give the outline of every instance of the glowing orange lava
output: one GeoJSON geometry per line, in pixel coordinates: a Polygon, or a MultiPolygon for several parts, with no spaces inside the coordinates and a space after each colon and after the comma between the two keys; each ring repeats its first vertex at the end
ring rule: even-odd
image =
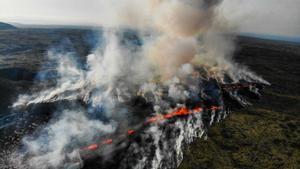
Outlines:
{"type": "MultiPolygon", "coordinates": [[[[157,115],[153,117],[151,117],[144,123],[145,125],[169,119],[182,116],[187,116],[193,114],[200,113],[204,110],[202,109],[204,108],[198,107],[191,109],[189,109],[185,107],[180,107],[175,110],[170,112],[170,113],[163,115],[157,115]]],[[[92,144],[86,147],[80,149],[85,150],[94,151],[101,147],[99,146],[102,145],[106,145],[111,144],[113,143],[113,139],[107,139],[98,144],[92,144]]],[[[224,108],[221,106],[211,106],[211,107],[207,109],[213,111],[219,110],[221,110],[224,108]]],[[[127,133],[127,135],[132,135],[136,134],[136,130],[128,130],[127,133]]]]}
{"type": "MultiPolygon", "coordinates": [[[[176,117],[187,116],[189,115],[203,112],[204,108],[200,107],[196,107],[192,109],[189,109],[185,107],[180,107],[164,115],[157,115],[149,118],[145,121],[144,125],[147,125],[153,123],[159,122],[164,120],[171,119],[176,117]]],[[[255,83],[250,83],[246,84],[226,84],[222,85],[222,89],[227,90],[233,90],[237,89],[246,88],[258,85],[255,83]]],[[[111,144],[113,143],[113,139],[107,139],[97,144],[92,144],[86,147],[80,149],[82,150],[86,150],[93,151],[98,149],[102,145],[106,145],[111,144]]],[[[223,106],[212,106],[208,108],[205,108],[205,110],[214,111],[223,110],[223,106]]],[[[137,131],[131,129],[127,131],[127,134],[128,136],[133,135],[137,133],[137,131]]]]}

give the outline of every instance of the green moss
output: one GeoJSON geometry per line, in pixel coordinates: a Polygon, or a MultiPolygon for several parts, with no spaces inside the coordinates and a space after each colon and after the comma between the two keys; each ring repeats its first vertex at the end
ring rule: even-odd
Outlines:
{"type": "MultiPolygon", "coordinates": [[[[263,52],[264,56],[257,57],[255,53],[249,52],[248,47],[255,51],[258,46],[254,47],[248,42],[242,42],[249,46],[243,47],[239,54],[243,55],[241,61],[246,63],[256,71],[269,81],[273,85],[266,89],[261,99],[257,101],[252,101],[254,106],[248,108],[233,112],[224,120],[210,128],[208,132],[208,140],[199,139],[195,143],[191,144],[185,152],[183,163],[178,167],[181,169],[200,169],[204,168],[215,169],[231,168],[244,169],[250,168],[257,169],[298,169],[300,165],[300,117],[299,86],[300,82],[295,69],[299,69],[296,65],[300,60],[300,53],[293,54],[287,53],[273,52],[267,44],[259,45],[259,51],[263,51],[264,47],[269,49],[263,52]],[[282,61],[282,55],[286,57],[282,61]],[[253,60],[255,56],[255,63],[253,60]]],[[[284,48],[284,45],[279,47],[284,48]]]]}

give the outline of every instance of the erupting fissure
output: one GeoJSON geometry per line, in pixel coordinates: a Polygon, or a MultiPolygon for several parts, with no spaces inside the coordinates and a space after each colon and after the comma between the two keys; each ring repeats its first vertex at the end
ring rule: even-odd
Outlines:
{"type": "MultiPolygon", "coordinates": [[[[161,121],[177,117],[185,116],[194,114],[203,112],[203,108],[199,107],[193,108],[194,109],[189,109],[185,107],[179,107],[181,108],[177,108],[176,110],[164,115],[158,115],[150,118],[143,124],[147,125],[152,123],[161,122],[161,121]]],[[[83,150],[90,150],[92,151],[97,149],[101,147],[101,145],[105,145],[110,144],[113,142],[113,139],[107,139],[99,143],[92,144],[86,147],[80,148],[83,150]]],[[[211,110],[218,111],[216,110],[221,110],[224,108],[221,106],[212,106],[206,110],[211,110]]],[[[128,136],[129,135],[132,135],[137,133],[136,130],[131,130],[133,129],[127,131],[128,136]]]]}
{"type": "MultiPolygon", "coordinates": [[[[163,115],[160,114],[149,118],[142,124],[147,125],[149,125],[153,123],[162,122],[162,121],[174,118],[179,117],[187,116],[195,114],[200,113],[205,110],[208,111],[220,111],[224,110],[224,106],[211,106],[207,108],[204,108],[199,106],[194,108],[190,109],[186,107],[180,107],[175,109],[175,110],[163,115]]],[[[221,85],[221,89],[227,91],[227,92],[232,91],[237,91],[243,89],[251,88],[260,86],[262,84],[254,83],[236,83],[234,84],[223,84],[221,85]]],[[[85,147],[79,148],[82,150],[94,151],[100,148],[105,145],[113,144],[113,140],[114,139],[110,138],[105,140],[98,143],[91,144],[85,147]]],[[[127,135],[130,136],[137,134],[138,134],[137,130],[133,129],[129,129],[127,132],[127,135]]]]}
{"type": "Polygon", "coordinates": [[[113,13],[122,14],[115,19],[110,18],[106,19],[111,23],[104,24],[99,36],[99,45],[81,60],[74,53],[50,50],[47,55],[49,62],[45,64],[45,69],[49,69],[49,65],[53,63],[53,69],[44,71],[55,72],[56,76],[46,85],[39,82],[35,83],[31,91],[20,95],[11,107],[13,112],[26,114],[24,126],[32,122],[37,122],[42,124],[39,130],[23,137],[21,147],[14,152],[11,158],[15,161],[21,161],[16,168],[44,169],[55,168],[81,168],[85,165],[90,169],[92,165],[85,163],[92,162],[102,162],[116,161],[115,167],[101,167],[124,169],[132,168],[145,169],[175,169],[183,159],[182,150],[183,146],[202,136],[212,124],[226,117],[232,105],[237,107],[251,105],[246,99],[259,96],[259,92],[268,82],[234,62],[231,56],[234,50],[234,45],[228,33],[227,23],[223,21],[223,17],[218,17],[218,8],[223,0],[117,0],[122,5],[116,5],[116,1],[104,1],[112,4],[113,13]],[[37,116],[34,120],[26,117],[37,116]],[[49,111],[54,113],[49,115],[49,111]],[[47,116],[41,112],[46,112],[47,116]]]}

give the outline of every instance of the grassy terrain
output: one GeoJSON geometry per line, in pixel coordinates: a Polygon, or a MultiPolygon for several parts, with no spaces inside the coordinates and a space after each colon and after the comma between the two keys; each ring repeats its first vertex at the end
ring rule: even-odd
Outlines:
{"type": "Polygon", "coordinates": [[[46,55],[48,50],[57,51],[72,52],[76,53],[80,57],[86,56],[89,52],[94,44],[92,44],[91,34],[94,34],[90,31],[92,30],[76,29],[31,29],[16,29],[0,30],[0,69],[2,70],[6,68],[24,68],[32,70],[37,70],[46,59],[46,55]]]}
{"type": "Polygon", "coordinates": [[[232,112],[229,117],[209,129],[207,140],[199,139],[187,147],[185,151],[184,159],[179,169],[221,169],[229,168],[250,169],[254,168],[275,169],[296,169],[300,168],[300,94],[300,44],[296,44],[240,37],[237,43],[239,48],[235,55],[237,61],[242,63],[271,83],[273,85],[266,89],[261,100],[253,101],[253,106],[248,108],[232,112]]]}

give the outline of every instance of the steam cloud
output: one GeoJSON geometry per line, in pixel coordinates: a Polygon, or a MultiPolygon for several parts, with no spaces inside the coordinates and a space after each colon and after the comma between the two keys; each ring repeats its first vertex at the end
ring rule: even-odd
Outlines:
{"type": "MultiPolygon", "coordinates": [[[[71,54],[49,51],[48,55],[50,60],[57,63],[56,70],[59,75],[54,86],[29,94],[20,95],[18,100],[12,106],[16,108],[25,107],[36,104],[56,102],[63,100],[81,100],[88,106],[88,110],[74,104],[70,108],[62,107],[63,111],[58,112],[58,116],[37,132],[37,136],[27,136],[22,140],[26,151],[16,152],[15,157],[23,162],[17,166],[25,165],[31,168],[60,168],[66,166],[66,161],[80,163],[78,167],[82,166],[78,152],[69,150],[67,148],[91,141],[97,136],[113,132],[131,121],[123,118],[131,115],[130,109],[121,107],[138,94],[153,104],[153,110],[158,114],[162,114],[172,109],[172,103],[183,103],[189,99],[197,100],[195,93],[203,92],[205,87],[201,78],[213,78],[222,83],[227,83],[225,76],[229,76],[232,82],[243,80],[268,83],[246,69],[232,62],[231,57],[233,46],[232,39],[222,35],[230,30],[222,25],[226,22],[218,17],[217,8],[222,0],[150,0],[146,1],[134,0],[118,0],[110,3],[120,2],[113,10],[120,15],[111,18],[104,26],[103,44],[98,47],[93,53],[87,56],[85,68],[80,67],[71,54]],[[129,27],[138,31],[143,43],[141,47],[131,44],[122,44],[119,33],[122,29],[129,27]],[[200,78],[193,74],[198,67],[203,68],[207,74],[200,78]],[[94,119],[88,117],[89,113],[103,116],[110,121],[106,122],[100,118],[94,119]],[[162,98],[164,88],[168,89],[168,99],[162,98]],[[122,118],[122,122],[117,120],[122,118]]],[[[202,136],[205,131],[201,115],[195,115],[184,121],[177,121],[172,129],[166,129],[160,124],[151,127],[142,135],[143,139],[152,138],[152,143],[148,145],[156,148],[153,156],[148,146],[144,147],[134,143],[129,147],[127,156],[122,163],[125,169],[127,164],[132,168],[176,168],[182,160],[182,144],[191,142],[194,138],[202,136]],[[135,154],[144,154],[134,162],[135,154]],[[173,135],[167,136],[165,130],[170,130],[173,135]]],[[[213,116],[219,116],[218,120],[227,114],[224,112],[217,115],[212,111],[213,116]]],[[[217,103],[223,105],[222,100],[217,103]]],[[[16,160],[11,160],[16,164],[16,160]]]]}

